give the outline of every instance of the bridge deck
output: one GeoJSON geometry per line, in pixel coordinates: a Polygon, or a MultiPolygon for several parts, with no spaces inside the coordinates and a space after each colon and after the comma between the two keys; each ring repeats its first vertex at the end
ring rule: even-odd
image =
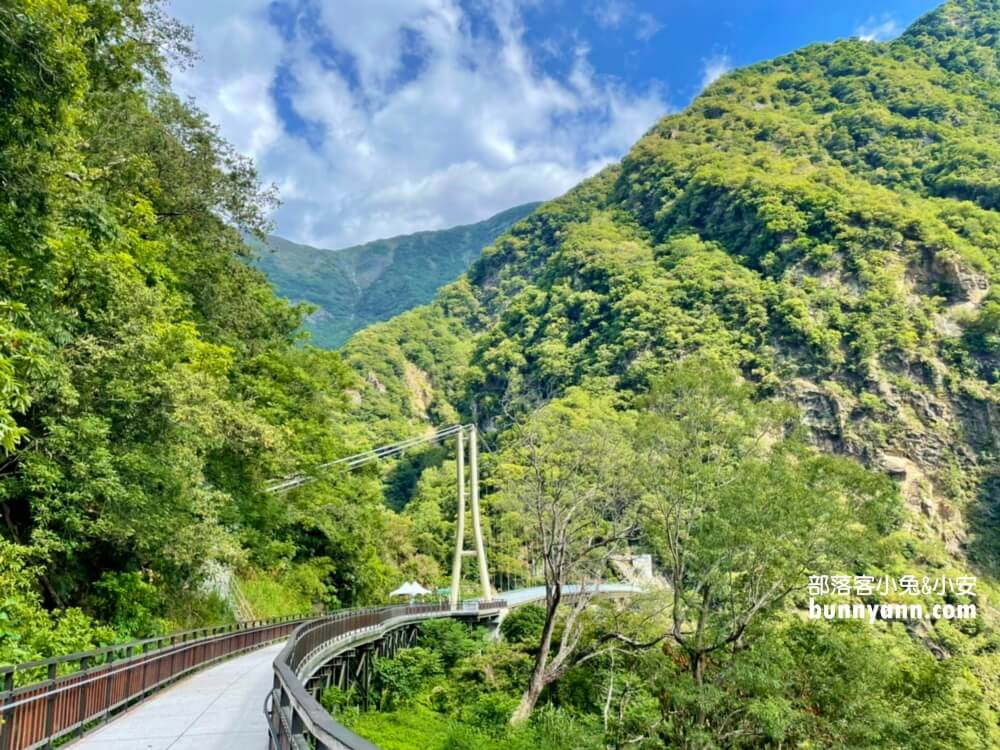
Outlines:
{"type": "Polygon", "coordinates": [[[184,679],[69,746],[73,750],[249,750],[266,747],[267,725],[262,711],[264,699],[273,685],[272,663],[283,644],[278,643],[221,663],[184,679]]]}
{"type": "MultiPolygon", "coordinates": [[[[499,597],[506,601],[509,607],[515,607],[530,603],[544,602],[546,592],[544,586],[525,588],[499,593],[499,597]]],[[[631,584],[614,584],[602,583],[595,586],[587,586],[585,590],[603,595],[626,594],[630,595],[642,592],[641,587],[631,584]]],[[[563,595],[568,597],[580,593],[581,587],[575,584],[568,584],[563,586],[563,595]]]]}
{"type": "MultiPolygon", "coordinates": [[[[243,750],[266,747],[268,728],[263,713],[263,702],[273,686],[274,676],[272,665],[283,644],[278,643],[217,664],[182,680],[68,746],[74,750],[243,750]]],[[[543,586],[501,593],[510,608],[544,599],[545,593],[543,586]]],[[[597,587],[598,594],[634,594],[639,588],[628,584],[603,584],[597,587]]],[[[563,592],[569,596],[578,592],[580,586],[567,585],[563,592]]]]}

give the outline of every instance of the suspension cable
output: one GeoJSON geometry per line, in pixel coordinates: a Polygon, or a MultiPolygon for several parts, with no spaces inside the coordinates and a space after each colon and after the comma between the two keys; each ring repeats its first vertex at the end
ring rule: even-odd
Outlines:
{"type": "Polygon", "coordinates": [[[312,474],[299,473],[286,478],[270,480],[265,490],[270,493],[285,492],[316,480],[316,472],[329,470],[337,466],[344,466],[348,471],[379,460],[399,455],[411,448],[424,444],[437,443],[472,425],[451,425],[433,433],[408,438],[397,442],[333,460],[318,465],[312,474]]]}

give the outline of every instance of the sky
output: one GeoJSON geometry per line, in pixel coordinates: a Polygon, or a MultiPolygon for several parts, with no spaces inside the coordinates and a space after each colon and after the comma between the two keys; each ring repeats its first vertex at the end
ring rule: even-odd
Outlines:
{"type": "Polygon", "coordinates": [[[686,106],[705,86],[729,70],[789,52],[807,44],[855,36],[874,42],[893,38],[937,3],[917,0],[167,0],[171,15],[193,28],[199,59],[174,73],[174,89],[208,113],[226,139],[255,160],[264,182],[276,184],[283,203],[272,215],[276,233],[291,240],[326,248],[340,248],[380,238],[478,221],[517,204],[556,197],[617,159],[661,117],[686,106]]]}

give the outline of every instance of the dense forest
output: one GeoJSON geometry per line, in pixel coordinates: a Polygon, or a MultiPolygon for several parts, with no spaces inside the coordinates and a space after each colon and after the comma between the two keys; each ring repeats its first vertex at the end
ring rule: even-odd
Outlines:
{"type": "Polygon", "coordinates": [[[455,280],[477,260],[482,250],[539,204],[523,204],[473,224],[382,239],[334,251],[298,244],[274,235],[269,236],[265,245],[250,243],[256,251],[252,263],[266,274],[280,296],[315,306],[303,325],[312,343],[323,348],[341,347],[352,334],[375,322],[383,321],[420,305],[431,302],[440,287],[455,280]]]}
{"type": "Polygon", "coordinates": [[[0,7],[0,248],[3,334],[0,338],[0,440],[2,444],[0,592],[3,609],[0,661],[22,661],[53,653],[234,616],[232,600],[257,616],[374,600],[387,590],[397,560],[386,558],[374,541],[392,521],[382,505],[378,477],[355,476],[302,493],[294,503],[263,493],[265,481],[369,444],[363,424],[340,420],[353,378],[337,354],[297,344],[304,311],[277,297],[261,273],[247,265],[244,232],[264,238],[275,191],[260,183],[252,164],[224,142],[204,115],[171,93],[166,69],[189,61],[189,31],[169,21],[159,5],[129,1],[18,0],[0,7]]]}
{"type": "MultiPolygon", "coordinates": [[[[318,480],[284,496],[265,492],[266,481],[433,426],[474,419],[483,432],[487,548],[496,581],[547,582],[546,605],[508,618],[498,643],[450,622],[424,628],[421,644],[377,665],[377,711],[360,711],[353,696],[327,692],[326,707],[387,750],[482,748],[988,748],[1000,745],[1000,642],[993,599],[1000,560],[1000,296],[1000,228],[994,148],[1000,134],[999,1],[951,0],[890,43],[824,43],[726,75],[681,112],[657,122],[623,160],[517,223],[430,304],[361,331],[338,353],[315,348],[299,334],[306,310],[281,300],[248,258],[247,235],[263,240],[274,193],[199,111],[170,93],[168,69],[189,60],[190,35],[153,4],[133,0],[13,0],[0,7],[0,310],[0,510],[0,661],[18,661],[206,621],[380,601],[403,577],[443,584],[454,527],[454,461],[437,447],[359,472],[316,472],[318,480]],[[974,620],[826,622],[806,618],[807,580],[810,574],[976,578],[974,620]],[[614,556],[630,549],[652,553],[662,588],[629,604],[560,601],[561,584],[607,576],[614,556]]],[[[933,605],[943,594],[925,591],[918,600],[933,605]]]]}

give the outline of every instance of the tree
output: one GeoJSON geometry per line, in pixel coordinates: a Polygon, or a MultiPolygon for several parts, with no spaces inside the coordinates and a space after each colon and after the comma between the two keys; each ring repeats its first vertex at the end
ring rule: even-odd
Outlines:
{"type": "Polygon", "coordinates": [[[375,663],[375,676],[377,692],[377,704],[380,711],[391,710],[411,700],[424,687],[427,682],[444,674],[444,668],[441,655],[424,647],[418,646],[402,650],[394,657],[386,659],[377,659],[375,663]]]}
{"type": "Polygon", "coordinates": [[[501,493],[521,509],[527,521],[530,549],[542,571],[546,588],[544,622],[532,673],[510,722],[519,724],[530,716],[544,688],[560,678],[573,666],[594,655],[577,653],[584,630],[580,617],[589,603],[596,583],[604,576],[610,556],[622,550],[635,527],[635,487],[631,479],[628,418],[615,412],[610,398],[592,395],[581,389],[572,389],[565,397],[536,411],[524,425],[514,428],[514,437],[506,449],[498,479],[501,493]],[[561,634],[553,652],[556,629],[569,584],[581,586],[572,595],[572,605],[561,620],[561,634]]]}
{"type": "Polygon", "coordinates": [[[796,414],[787,404],[753,400],[753,387],[721,361],[704,356],[687,358],[654,383],[638,421],[639,477],[644,489],[644,527],[672,585],[670,639],[680,647],[695,683],[702,686],[708,661],[718,650],[744,648],[752,623],[777,608],[791,591],[805,587],[810,572],[841,567],[846,549],[862,557],[867,544],[891,524],[896,490],[886,478],[870,474],[853,462],[817,454],[800,442],[795,431],[796,414]]]}
{"type": "Polygon", "coordinates": [[[304,310],[276,297],[264,276],[246,262],[245,234],[264,236],[275,193],[260,183],[253,164],[222,139],[208,117],[170,92],[167,71],[186,59],[191,32],[165,17],[161,0],[11,0],[0,7],[0,330],[0,519],[4,537],[25,549],[47,606],[81,605],[115,623],[134,623],[140,635],[180,602],[204,596],[199,585],[210,564],[268,567],[290,564],[296,557],[338,562],[332,584],[344,599],[379,591],[382,566],[373,536],[380,527],[381,498],[371,491],[365,509],[327,486],[300,492],[301,506],[264,493],[265,480],[353,451],[354,443],[332,415],[345,411],[344,390],[353,379],[337,353],[295,346],[304,310]],[[149,593],[149,617],[134,617],[137,598],[127,592],[149,593]]]}

